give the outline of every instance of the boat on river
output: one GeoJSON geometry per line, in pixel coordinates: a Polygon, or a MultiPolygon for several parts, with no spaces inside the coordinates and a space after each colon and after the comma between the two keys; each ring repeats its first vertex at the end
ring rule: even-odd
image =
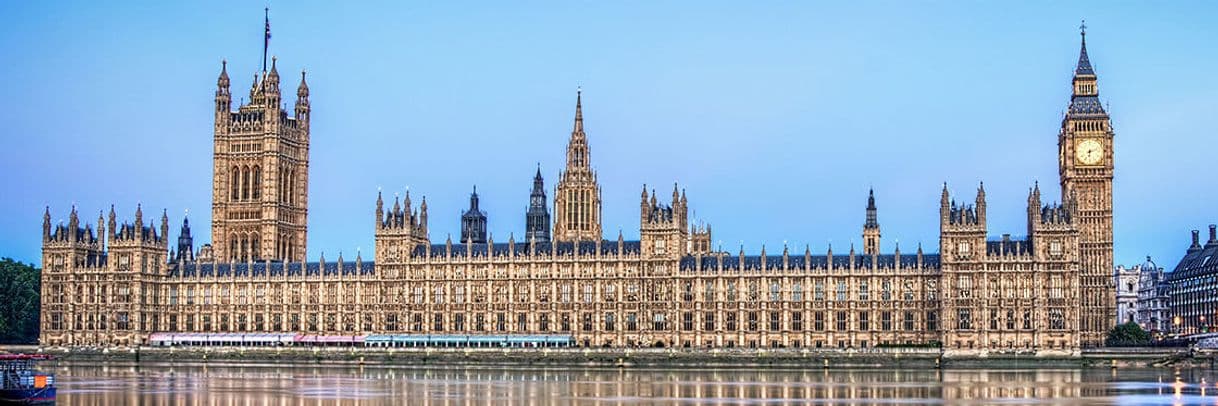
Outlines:
{"type": "Polygon", "coordinates": [[[36,354],[0,354],[0,404],[51,404],[55,402],[56,391],[54,375],[36,371],[33,367],[36,362],[51,359],[51,356],[36,354]]]}

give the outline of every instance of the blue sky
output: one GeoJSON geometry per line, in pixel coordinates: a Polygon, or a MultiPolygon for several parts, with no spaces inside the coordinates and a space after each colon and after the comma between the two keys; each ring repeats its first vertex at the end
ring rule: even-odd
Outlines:
{"type": "MultiPolygon", "coordinates": [[[[388,2],[378,3],[288,2],[272,4],[272,54],[278,56],[285,89],[295,89],[299,70],[308,69],[313,107],[308,256],[373,250],[372,216],[377,188],[428,196],[433,241],[456,232],[472,186],[477,184],[496,241],[522,232],[532,174],[539,163],[551,188],[563,163],[577,85],[583,88],[587,133],[603,190],[605,234],[638,237],[638,195],[644,182],[667,195],[676,180],[686,189],[696,218],[709,222],[725,250],[776,251],[784,244],[842,251],[860,240],[868,186],[875,189],[886,252],[898,240],[904,252],[937,247],[939,191],[945,181],[958,200],[971,200],[979,180],[987,186],[990,234],[1025,234],[1025,196],[1036,179],[1048,199],[1058,197],[1056,137],[1078,54],[1078,20],[1087,18],[1089,51],[1116,126],[1115,240],[1117,263],[1137,264],[1148,254],[1170,269],[1188,245],[1188,230],[1218,222],[1213,178],[1218,60],[1215,2],[661,2],[388,2]]],[[[7,80],[0,107],[4,199],[0,199],[0,255],[39,263],[41,214],[48,204],[55,220],[65,219],[74,202],[87,220],[113,204],[128,219],[139,202],[148,212],[168,208],[175,231],[187,209],[200,244],[209,240],[213,92],[221,60],[227,58],[235,95],[244,95],[261,62],[262,2],[144,2],[7,2],[0,6],[0,76],[7,80]]]]}

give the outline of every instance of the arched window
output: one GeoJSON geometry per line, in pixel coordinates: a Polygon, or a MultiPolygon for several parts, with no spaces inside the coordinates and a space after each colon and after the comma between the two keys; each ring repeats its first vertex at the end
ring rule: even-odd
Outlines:
{"type": "Polygon", "coordinates": [[[287,204],[291,204],[293,199],[292,192],[292,185],[294,181],[294,170],[288,170],[286,178],[287,180],[285,188],[285,201],[287,204]]]}
{"type": "Polygon", "coordinates": [[[287,170],[283,168],[280,168],[279,175],[277,179],[278,183],[278,201],[281,203],[286,203],[286,176],[287,170]]]}
{"type": "Polygon", "coordinates": [[[249,199],[250,195],[250,170],[248,166],[244,166],[241,171],[242,175],[242,184],[241,199],[245,200],[249,199]]]}
{"type": "Polygon", "coordinates": [[[239,200],[240,173],[240,169],[234,165],[229,174],[231,189],[230,200],[235,201],[239,200]]]}
{"type": "Polygon", "coordinates": [[[254,166],[253,170],[252,191],[253,199],[260,199],[261,195],[260,191],[261,189],[261,170],[259,166],[254,166]]]}

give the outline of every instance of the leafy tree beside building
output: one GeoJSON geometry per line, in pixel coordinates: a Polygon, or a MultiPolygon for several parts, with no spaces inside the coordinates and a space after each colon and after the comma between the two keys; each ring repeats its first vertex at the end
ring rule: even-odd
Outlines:
{"type": "Polygon", "coordinates": [[[1106,340],[1106,345],[1115,347],[1130,346],[1141,346],[1148,345],[1151,340],[1150,334],[1144,330],[1136,323],[1131,321],[1123,324],[1118,325],[1109,331],[1106,340]]]}
{"type": "Polygon", "coordinates": [[[2,258],[0,262],[0,343],[7,344],[33,344],[37,342],[39,331],[40,299],[40,269],[35,267],[31,264],[25,264],[10,258],[2,258]]]}

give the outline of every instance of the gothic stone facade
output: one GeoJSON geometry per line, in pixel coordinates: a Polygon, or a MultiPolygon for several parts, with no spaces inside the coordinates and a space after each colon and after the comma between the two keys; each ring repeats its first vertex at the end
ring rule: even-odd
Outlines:
{"type": "Polygon", "coordinates": [[[1111,240],[1111,128],[1096,98],[1095,81],[1084,46],[1075,77],[1074,96],[1060,135],[1062,204],[1042,204],[1038,185],[1029,189],[1026,237],[987,239],[985,190],[979,187],[970,204],[954,202],[945,184],[940,205],[940,254],[902,253],[898,246],[883,254],[874,196],[868,196],[863,251],[790,252],[784,245],[780,254],[711,251],[710,225],[689,223],[689,199],[675,184],[667,204],[644,186],[639,205],[640,240],[602,238],[600,189],[591,161],[579,97],[564,170],[554,193],[553,234],[549,232],[540,172],[535,176],[525,240],[494,241],[493,236],[435,243],[430,238],[426,198],[415,207],[408,193],[389,208],[378,194],[374,214],[375,260],[303,262],[308,138],[308,88],[301,82],[294,120],[280,112],[275,67],[251,91],[251,104],[230,113],[227,74],[222,72],[217,95],[214,255],[194,258],[187,242],[170,258],[165,217],[159,232],[145,225],[138,209],[134,223],[117,227],[112,213],[108,226],[81,226],[73,209],[71,223],[52,228],[48,213],[44,223],[43,323],[41,342],[46,345],[137,345],[156,332],[296,332],[321,335],[400,334],[514,335],[563,334],[584,346],[855,348],[894,344],[941,343],[946,354],[1022,353],[1072,355],[1102,336],[1113,317],[1092,323],[1088,317],[1109,313],[1111,240]],[[1104,283],[1089,279],[1094,265],[1102,265],[1104,283]]]}

